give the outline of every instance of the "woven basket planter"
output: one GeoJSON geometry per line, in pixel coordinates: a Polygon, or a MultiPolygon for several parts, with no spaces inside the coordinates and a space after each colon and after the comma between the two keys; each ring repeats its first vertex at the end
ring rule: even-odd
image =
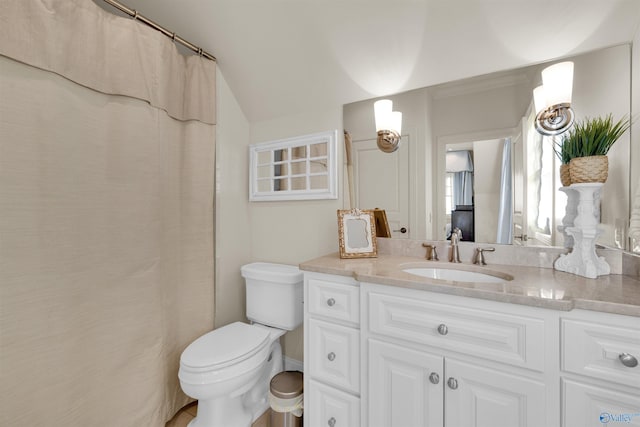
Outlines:
{"type": "Polygon", "coordinates": [[[608,175],[608,160],[607,156],[602,155],[598,156],[578,157],[572,159],[570,162],[570,174],[571,184],[582,183],[602,183],[606,182],[608,175]]]}
{"type": "Polygon", "coordinates": [[[570,164],[566,163],[568,164],[561,164],[560,167],[560,178],[562,185],[566,187],[571,185],[570,166],[570,164]]]}

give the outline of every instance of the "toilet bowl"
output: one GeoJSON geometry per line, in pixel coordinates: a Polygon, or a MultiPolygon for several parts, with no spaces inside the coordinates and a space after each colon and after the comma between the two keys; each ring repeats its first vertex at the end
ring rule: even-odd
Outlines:
{"type": "Polygon", "coordinates": [[[197,417],[192,420],[188,427],[249,427],[268,407],[267,399],[269,383],[272,377],[283,370],[283,359],[279,338],[302,323],[302,274],[296,267],[265,263],[254,263],[242,267],[241,271],[247,285],[247,317],[256,323],[250,324],[236,322],[214,330],[198,338],[185,349],[180,358],[179,380],[184,393],[198,401],[197,417]]]}

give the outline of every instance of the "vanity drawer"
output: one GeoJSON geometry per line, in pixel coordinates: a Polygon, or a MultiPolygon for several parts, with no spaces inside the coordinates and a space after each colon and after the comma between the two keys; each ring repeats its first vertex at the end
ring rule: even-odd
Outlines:
{"type": "MultiPolygon", "coordinates": [[[[439,295],[409,290],[397,290],[404,292],[406,297],[370,291],[367,296],[369,307],[369,327],[372,332],[380,335],[487,358],[496,361],[544,372],[544,336],[545,326],[543,318],[530,317],[506,313],[506,308],[503,304],[486,302],[492,309],[477,308],[467,305],[450,304],[433,301],[439,295]]],[[[474,302],[479,306],[484,302],[474,302]]]]}
{"type": "Polygon", "coordinates": [[[640,387],[640,363],[633,367],[634,361],[640,362],[640,327],[625,326],[569,319],[562,319],[561,323],[562,345],[562,369],[566,371],[636,387],[640,387]],[[623,361],[630,365],[626,367],[623,361]]]}
{"type": "Polygon", "coordinates": [[[333,319],[350,323],[354,325],[359,324],[360,309],[359,292],[359,287],[357,286],[310,278],[308,281],[308,310],[310,314],[318,315],[333,319]]]}
{"type": "Polygon", "coordinates": [[[309,319],[309,354],[310,366],[310,373],[311,377],[351,392],[358,393],[360,382],[360,369],[359,330],[314,319],[309,319]]]}
{"type": "Polygon", "coordinates": [[[583,383],[577,381],[562,379],[561,383],[562,427],[609,427],[621,426],[640,427],[640,395],[626,392],[615,388],[610,388],[583,383]]]}
{"type": "Polygon", "coordinates": [[[312,427],[325,427],[329,426],[340,427],[356,427],[360,426],[360,399],[354,396],[326,386],[312,380],[309,384],[309,391],[305,391],[305,399],[309,405],[305,405],[305,425],[312,427]]]}

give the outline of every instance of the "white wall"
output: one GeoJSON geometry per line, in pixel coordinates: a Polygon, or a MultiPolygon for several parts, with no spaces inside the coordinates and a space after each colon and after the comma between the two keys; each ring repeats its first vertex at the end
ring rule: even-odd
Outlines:
{"type": "Polygon", "coordinates": [[[217,82],[216,169],[216,239],[216,279],[215,283],[216,297],[215,327],[220,327],[232,322],[245,320],[245,284],[240,274],[240,266],[252,261],[250,217],[248,198],[248,145],[250,137],[250,126],[218,67],[216,76],[217,82]]]}
{"type": "MultiPolygon", "coordinates": [[[[294,265],[338,250],[337,219],[336,211],[343,206],[342,194],[335,200],[275,202],[248,202],[248,144],[337,129],[339,137],[338,152],[338,164],[343,165],[342,106],[330,111],[317,111],[292,117],[250,124],[241,110],[222,73],[218,70],[218,102],[216,201],[216,303],[215,326],[220,327],[232,322],[245,320],[245,286],[239,270],[243,264],[259,261],[274,262],[294,265]]],[[[302,327],[285,335],[283,345],[285,355],[297,360],[303,360],[303,344],[302,327]]],[[[339,186],[342,182],[343,168],[339,167],[339,186]]]]}
{"type": "MultiPolygon", "coordinates": [[[[337,210],[343,207],[343,195],[339,194],[338,200],[295,201],[275,202],[253,202],[248,204],[251,234],[251,261],[265,261],[296,265],[304,261],[338,251],[337,210]]],[[[338,129],[338,165],[343,165],[344,147],[342,120],[342,107],[338,105],[335,109],[328,111],[317,111],[251,124],[250,142],[255,143],[320,132],[328,130],[338,129]]],[[[286,334],[283,341],[283,348],[285,355],[297,360],[303,360],[303,326],[286,334]]],[[[339,167],[339,189],[343,180],[343,167],[339,167]]],[[[246,225],[236,221],[224,226],[241,227],[246,225]]]]}

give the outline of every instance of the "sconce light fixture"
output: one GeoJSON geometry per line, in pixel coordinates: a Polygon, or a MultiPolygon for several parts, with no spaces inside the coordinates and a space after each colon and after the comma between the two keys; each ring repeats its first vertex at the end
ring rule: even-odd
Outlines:
{"type": "Polygon", "coordinates": [[[555,64],[546,68],[541,72],[542,76],[543,85],[536,88],[533,91],[536,114],[535,126],[537,131],[542,134],[549,136],[561,134],[570,128],[574,120],[574,113],[571,107],[573,80],[573,70],[574,66],[573,62],[568,61],[555,64]]]}
{"type": "Polygon", "coordinates": [[[392,111],[392,100],[379,100],[374,103],[374,108],[377,137],[377,145],[380,150],[387,153],[391,153],[397,150],[399,146],[401,135],[401,131],[402,113],[392,111]]]}

